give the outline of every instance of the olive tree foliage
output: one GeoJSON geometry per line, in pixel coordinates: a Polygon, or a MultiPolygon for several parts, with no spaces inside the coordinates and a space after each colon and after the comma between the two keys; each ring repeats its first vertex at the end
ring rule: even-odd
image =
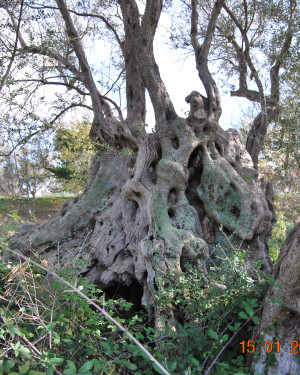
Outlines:
{"type": "MultiPolygon", "coordinates": [[[[191,46],[199,79],[191,93],[186,93],[182,87],[177,87],[191,107],[187,118],[180,117],[177,113],[167,88],[161,78],[154,54],[153,43],[162,11],[178,6],[177,2],[123,0],[113,1],[24,1],[1,1],[1,12],[7,19],[2,24],[1,42],[3,67],[11,64],[1,99],[4,110],[1,125],[24,141],[34,133],[55,127],[55,123],[66,111],[81,107],[90,111],[92,118],[90,134],[97,145],[97,151],[89,171],[88,181],[82,194],[63,206],[57,219],[30,229],[16,240],[14,244],[29,254],[34,250],[55,263],[59,255],[63,259],[85,258],[87,263],[82,273],[112,296],[124,295],[138,307],[142,304],[147,307],[149,314],[154,313],[157,328],[166,320],[171,324],[177,321],[172,308],[164,312],[156,305],[155,292],[164,288],[164,274],[168,271],[174,273],[174,277],[191,265],[206,274],[207,259],[217,257],[219,245],[225,249],[233,245],[250,251],[249,268],[256,261],[260,261],[264,270],[272,270],[267,241],[276,218],[272,197],[272,187],[256,170],[255,147],[247,146],[254,162],[241,142],[237,131],[220,129],[219,122],[222,110],[220,92],[210,70],[209,60],[211,49],[221,32],[227,37],[227,27],[240,32],[241,36],[231,38],[243,46],[237,61],[241,66],[240,87],[234,95],[247,95],[251,100],[261,102],[262,110],[256,121],[252,140],[255,145],[260,143],[268,122],[270,103],[277,100],[278,90],[277,77],[283,59],[275,60],[271,98],[265,95],[264,87],[250,55],[248,29],[253,20],[236,16],[237,5],[218,0],[205,9],[194,0],[187,4],[188,42],[191,46]],[[155,129],[150,135],[145,131],[146,92],[148,92],[155,116],[155,129]],[[250,65],[259,90],[248,89],[246,77],[250,65]],[[126,100],[125,104],[116,99],[123,89],[126,100]],[[12,53],[17,35],[17,53],[12,53]],[[205,93],[198,92],[202,82],[205,93]]],[[[287,46],[278,54],[285,55],[292,43],[287,41],[287,46]]],[[[291,5],[290,18],[295,10],[291,5]]],[[[235,58],[239,49],[233,50],[235,58]]]]}
{"type": "MultiPolygon", "coordinates": [[[[283,131],[295,133],[289,127],[290,123],[286,112],[293,113],[297,106],[290,107],[290,101],[295,100],[299,106],[299,90],[291,89],[299,86],[299,48],[299,11],[296,0],[278,1],[242,0],[240,1],[226,1],[223,7],[223,11],[217,21],[215,36],[212,46],[210,58],[222,73],[223,77],[223,84],[233,97],[245,98],[258,105],[258,113],[253,122],[247,137],[246,147],[253,160],[256,169],[258,165],[258,157],[263,147],[263,143],[269,124],[280,123],[283,131]]],[[[188,32],[184,26],[188,19],[191,6],[188,2],[182,0],[182,7],[177,11],[181,13],[181,18],[173,17],[173,31],[170,37],[172,44],[175,48],[191,49],[192,47],[188,32]]],[[[200,34],[205,35],[205,26],[209,18],[214,1],[199,1],[201,9],[200,15],[201,23],[200,34]]],[[[290,140],[289,145],[297,151],[297,145],[290,140]]]]}

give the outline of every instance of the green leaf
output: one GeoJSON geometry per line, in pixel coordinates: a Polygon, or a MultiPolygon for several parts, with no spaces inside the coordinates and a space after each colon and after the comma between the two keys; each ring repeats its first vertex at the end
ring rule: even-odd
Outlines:
{"type": "Polygon", "coordinates": [[[171,363],[168,367],[169,371],[172,371],[170,372],[174,371],[177,366],[177,361],[175,361],[171,363]]]}
{"type": "Polygon", "coordinates": [[[160,374],[164,375],[164,372],[155,364],[157,363],[151,363],[153,364],[153,368],[160,374]]]}
{"type": "Polygon", "coordinates": [[[248,317],[245,312],[241,311],[241,313],[240,311],[238,315],[243,319],[248,319],[248,317]]]}
{"type": "Polygon", "coordinates": [[[76,370],[74,373],[74,371],[70,369],[67,369],[63,371],[63,375],[76,375],[77,374],[76,370]]]}
{"type": "Polygon", "coordinates": [[[207,330],[208,335],[212,338],[216,340],[218,340],[218,336],[216,332],[210,328],[207,330]]]}
{"type": "Polygon", "coordinates": [[[19,372],[20,375],[23,375],[27,373],[29,369],[29,366],[30,364],[28,360],[23,366],[18,366],[19,372]]]}
{"type": "Polygon", "coordinates": [[[221,341],[220,339],[221,343],[226,342],[227,341],[229,336],[227,335],[229,334],[224,334],[221,339],[221,341]]]}
{"type": "Polygon", "coordinates": [[[48,331],[50,331],[51,332],[55,326],[56,324],[56,322],[52,322],[48,324],[47,327],[48,331]]]}
{"type": "Polygon", "coordinates": [[[4,360],[2,368],[4,372],[8,372],[12,369],[15,364],[15,362],[11,360],[4,360]]]}
{"type": "Polygon", "coordinates": [[[23,355],[28,358],[31,358],[31,354],[29,349],[26,347],[22,345],[20,345],[19,352],[23,355]]]}
{"type": "Polygon", "coordinates": [[[58,333],[57,332],[53,332],[53,342],[55,345],[59,344],[61,340],[60,341],[60,337],[58,333]]]}
{"type": "Polygon", "coordinates": [[[63,343],[64,342],[68,345],[73,345],[73,340],[67,339],[63,339],[63,343]]]}
{"type": "Polygon", "coordinates": [[[271,275],[270,274],[268,281],[269,284],[271,285],[275,285],[276,283],[276,282],[275,278],[271,275]]]}
{"type": "Polygon", "coordinates": [[[225,362],[222,362],[221,365],[223,368],[228,369],[229,369],[229,364],[225,362]]]}
{"type": "Polygon", "coordinates": [[[252,319],[252,320],[255,324],[259,324],[258,323],[260,320],[261,319],[257,316],[253,316],[252,319]]]}
{"type": "Polygon", "coordinates": [[[193,357],[191,360],[198,368],[200,365],[199,361],[195,358],[193,357]]]}
{"type": "Polygon", "coordinates": [[[109,345],[110,344],[104,341],[103,341],[99,344],[106,350],[106,354],[108,355],[112,354],[113,351],[112,350],[111,346],[109,345]]]}
{"type": "MultiPolygon", "coordinates": [[[[7,330],[10,334],[12,337],[13,338],[16,336],[14,335],[19,333],[18,327],[14,324],[12,320],[6,319],[8,318],[3,317],[3,320],[7,329],[7,330]]],[[[18,348],[17,346],[15,350],[19,349],[18,348]]]]}
{"type": "Polygon", "coordinates": [[[67,360],[67,363],[69,367],[69,369],[76,373],[76,366],[73,361],[69,360],[67,360]]]}
{"type": "Polygon", "coordinates": [[[124,365],[131,370],[136,370],[137,368],[138,367],[134,364],[130,362],[126,361],[125,363],[124,361],[124,365]]]}
{"type": "Polygon", "coordinates": [[[94,364],[94,362],[93,361],[89,361],[85,363],[80,367],[78,374],[83,375],[87,374],[87,372],[91,370],[93,368],[94,364]]]}
{"type": "Polygon", "coordinates": [[[248,313],[249,317],[252,317],[254,315],[254,311],[252,307],[248,305],[245,307],[246,312],[248,313]]]}

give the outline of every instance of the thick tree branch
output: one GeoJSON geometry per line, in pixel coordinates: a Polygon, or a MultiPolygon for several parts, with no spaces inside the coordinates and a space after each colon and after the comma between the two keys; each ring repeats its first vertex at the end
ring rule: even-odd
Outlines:
{"type": "Polygon", "coordinates": [[[158,23],[161,14],[163,2],[163,0],[154,0],[150,1],[148,0],[146,4],[146,6],[144,14],[142,18],[141,26],[144,38],[150,38],[150,40],[153,40],[158,23]]]}
{"type": "MultiPolygon", "coordinates": [[[[205,37],[203,43],[201,47],[200,58],[207,61],[212,41],[213,38],[216,25],[217,19],[220,13],[225,2],[225,0],[216,0],[211,14],[207,28],[205,37]]],[[[193,0],[192,3],[194,2],[193,0]]]]}
{"type": "MultiPolygon", "coordinates": [[[[78,59],[81,70],[82,75],[89,91],[90,91],[92,101],[95,112],[101,117],[102,113],[102,108],[101,103],[99,99],[98,91],[93,78],[90,67],[88,62],[78,34],[65,3],[64,0],[56,0],[56,2],[66,26],[66,30],[69,38],[70,38],[70,42],[73,47],[75,52],[78,59]]],[[[102,118],[103,121],[103,115],[102,118]]]]}
{"type": "Polygon", "coordinates": [[[198,38],[198,20],[199,16],[198,11],[198,4],[197,0],[192,0],[191,25],[191,29],[190,36],[195,55],[196,65],[200,79],[205,87],[209,103],[209,121],[212,119],[215,127],[221,113],[221,102],[219,90],[208,68],[208,57],[217,20],[225,1],[226,0],[217,0],[214,5],[213,9],[211,13],[205,37],[202,46],[200,44],[198,38]]]}
{"type": "Polygon", "coordinates": [[[153,48],[153,41],[154,35],[161,11],[161,0],[148,0],[146,4],[146,9],[142,21],[142,26],[139,22],[139,11],[135,0],[119,0],[123,17],[124,26],[127,31],[127,39],[129,44],[134,50],[137,58],[138,70],[149,93],[152,104],[154,108],[157,130],[166,128],[168,122],[174,121],[177,117],[175,110],[165,86],[160,76],[159,70],[154,57],[153,48]]]}
{"type": "Polygon", "coordinates": [[[16,34],[14,46],[7,69],[3,77],[2,81],[0,85],[0,94],[6,82],[7,78],[9,74],[15,58],[16,54],[19,36],[20,31],[21,21],[22,16],[23,8],[24,1],[22,0],[20,6],[20,8],[18,20],[16,27],[16,34]]]}
{"type": "MultiPolygon", "coordinates": [[[[240,31],[242,38],[245,43],[245,50],[243,51],[240,49],[236,49],[239,54],[238,57],[242,62],[242,57],[239,53],[243,53],[244,60],[242,65],[246,62],[250,70],[252,75],[254,78],[259,91],[259,96],[262,109],[263,119],[265,121],[267,121],[266,114],[267,116],[267,106],[266,99],[263,86],[256,69],[250,56],[250,44],[246,29],[247,28],[243,28],[231,10],[224,3],[223,7],[231,19],[240,31]]],[[[244,85],[238,90],[240,94],[235,96],[241,96],[241,92],[245,93],[246,97],[253,101],[257,101],[257,95],[252,90],[248,90],[247,85],[244,87],[245,81],[244,77],[240,82],[244,85]]],[[[234,43],[233,44],[234,48],[238,48],[234,43]]]]}
{"type": "Polygon", "coordinates": [[[92,134],[96,134],[100,140],[107,140],[111,139],[110,130],[109,132],[108,124],[105,120],[103,111],[103,107],[99,93],[92,75],[92,73],[83,48],[78,34],[64,0],[56,0],[56,3],[59,9],[66,26],[66,31],[79,62],[84,81],[91,95],[92,104],[94,112],[93,129],[92,134]]]}
{"type": "MultiPolygon", "coordinates": [[[[145,105],[145,85],[141,76],[135,50],[135,45],[132,41],[136,36],[135,34],[140,26],[140,22],[139,11],[137,5],[134,1],[130,1],[127,7],[128,16],[125,16],[125,9],[123,12],[123,20],[125,35],[125,39],[122,47],[122,51],[125,63],[126,77],[126,91],[127,113],[127,121],[129,125],[137,124],[141,128],[145,123],[145,118],[146,112],[145,105]]],[[[121,4],[121,11],[126,5],[121,4]]]]}
{"type": "Polygon", "coordinates": [[[288,29],[286,33],[285,39],[279,54],[278,55],[274,64],[270,71],[271,87],[271,99],[274,103],[274,104],[279,102],[279,71],[282,64],[285,56],[289,50],[292,41],[293,35],[293,23],[295,12],[298,3],[294,0],[290,0],[290,13],[288,29]]]}

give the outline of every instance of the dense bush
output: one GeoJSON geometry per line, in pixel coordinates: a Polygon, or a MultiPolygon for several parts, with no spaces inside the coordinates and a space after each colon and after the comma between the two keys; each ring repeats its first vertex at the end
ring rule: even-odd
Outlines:
{"type": "MultiPolygon", "coordinates": [[[[260,317],[256,315],[267,284],[258,270],[250,277],[245,265],[248,254],[235,250],[228,254],[223,253],[223,257],[212,261],[207,275],[197,273],[192,267],[180,275],[166,274],[163,283],[164,287],[157,295],[157,302],[160,307],[162,324],[160,330],[155,332],[143,311],[128,314],[131,304],[123,300],[107,300],[102,292],[94,285],[82,278],[77,277],[82,260],[55,270],[67,280],[103,307],[120,322],[126,326],[135,336],[171,374],[249,374],[245,356],[242,352],[240,342],[251,338],[252,332],[260,317]],[[167,314],[171,311],[175,311],[175,317],[167,314]]],[[[47,276],[45,272],[25,262],[2,262],[1,268],[0,333],[1,354],[0,359],[1,374],[27,374],[31,375],[48,374],[62,374],[66,375],[85,374],[122,374],[149,375],[161,372],[154,368],[148,358],[126,336],[110,323],[85,300],[62,283],[47,276]]],[[[42,265],[49,267],[45,260],[41,260],[42,265]]]]}

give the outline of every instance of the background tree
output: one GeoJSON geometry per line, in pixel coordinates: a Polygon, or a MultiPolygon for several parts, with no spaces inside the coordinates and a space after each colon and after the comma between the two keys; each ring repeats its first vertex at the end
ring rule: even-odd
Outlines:
{"type": "MultiPolygon", "coordinates": [[[[6,107],[2,124],[18,124],[9,130],[26,137],[54,126],[55,121],[68,110],[77,107],[89,109],[93,117],[90,135],[100,145],[91,165],[87,183],[82,195],[63,206],[57,219],[30,229],[26,235],[15,239],[15,244],[29,254],[34,250],[55,261],[59,253],[64,260],[85,257],[89,262],[81,272],[110,296],[123,296],[134,303],[136,310],[143,304],[154,319],[156,328],[161,329],[165,324],[176,327],[180,322],[172,305],[160,309],[155,293],[164,291],[170,281],[163,277],[170,272],[175,278],[191,265],[210,280],[207,265],[220,255],[220,248],[229,250],[233,245],[250,252],[249,267],[258,261],[266,272],[273,267],[268,255],[268,241],[275,219],[271,185],[257,172],[257,159],[268,124],[278,110],[279,92],[279,70],[293,42],[295,6],[293,1],[280,3],[289,9],[281,35],[282,43],[275,44],[271,80],[270,95],[266,96],[263,83],[253,60],[253,49],[261,50],[261,35],[257,34],[264,23],[259,21],[265,7],[261,4],[252,8],[246,1],[227,3],[223,0],[201,4],[200,13],[196,0],[191,0],[186,9],[190,26],[189,40],[205,95],[195,91],[183,94],[190,106],[188,117],[183,119],[177,113],[169,93],[161,78],[159,68],[155,59],[153,43],[164,4],[162,0],[148,0],[143,6],[134,0],[80,3],[57,0],[52,3],[40,1],[26,3],[18,37],[19,47],[15,62],[14,79],[8,77],[3,103],[6,107]],[[239,89],[232,94],[246,97],[261,104],[261,112],[255,120],[247,142],[248,153],[241,143],[237,131],[231,130],[225,131],[220,128],[221,104],[220,92],[208,66],[215,30],[226,43],[225,56],[230,52],[239,77],[239,89]],[[107,87],[100,75],[103,40],[114,48],[111,85],[107,87]],[[150,135],[145,132],[146,92],[148,92],[155,116],[155,130],[150,135]],[[112,94],[118,82],[125,83],[126,109],[123,113],[112,94]],[[54,94],[40,94],[46,86],[63,87],[54,94]],[[248,89],[248,72],[252,75],[258,90],[248,89]],[[37,127],[28,129],[23,126],[33,116],[37,127]],[[91,45],[90,53],[95,53],[97,66],[93,64],[88,52],[91,45]],[[41,112],[46,101],[50,107],[46,114],[41,112]],[[133,150],[124,157],[122,150],[133,150]],[[28,109],[21,113],[20,107],[28,109]]],[[[3,8],[9,18],[3,27],[12,48],[17,27],[16,13],[20,3],[4,3],[3,8]]]]}
{"type": "MultiPolygon", "coordinates": [[[[28,215],[31,221],[35,216],[35,199],[38,192],[49,184],[50,174],[45,168],[48,163],[49,148],[44,139],[35,137],[25,145],[19,148],[18,152],[14,151],[9,154],[9,147],[6,151],[9,155],[2,159],[1,165],[2,173],[0,184],[1,191],[5,195],[12,196],[15,200],[25,198],[27,202],[27,207],[28,215]]],[[[12,145],[11,149],[15,148],[12,145]]]]}
{"type": "MultiPolygon", "coordinates": [[[[56,179],[62,186],[58,189],[72,193],[78,193],[83,190],[88,177],[88,171],[93,157],[96,151],[96,149],[93,143],[89,137],[89,125],[85,122],[81,122],[77,121],[68,126],[64,125],[60,125],[56,130],[54,141],[54,152],[52,166],[48,166],[47,169],[53,174],[56,179]]],[[[52,190],[57,190],[57,187],[54,186],[52,190]]]]}

